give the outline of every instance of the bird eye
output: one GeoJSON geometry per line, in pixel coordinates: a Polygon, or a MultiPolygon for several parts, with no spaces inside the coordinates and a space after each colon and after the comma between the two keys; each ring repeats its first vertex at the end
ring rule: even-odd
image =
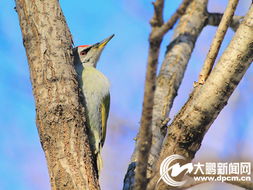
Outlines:
{"type": "Polygon", "coordinates": [[[80,52],[80,55],[85,56],[88,52],[90,49],[90,47],[89,47],[85,49],[80,52]]]}
{"type": "Polygon", "coordinates": [[[79,54],[82,55],[86,55],[87,53],[87,51],[83,51],[79,54]]]}

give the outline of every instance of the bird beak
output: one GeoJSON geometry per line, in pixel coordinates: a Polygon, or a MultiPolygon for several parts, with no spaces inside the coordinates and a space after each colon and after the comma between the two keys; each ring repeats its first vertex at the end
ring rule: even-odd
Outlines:
{"type": "Polygon", "coordinates": [[[114,37],[114,34],[112,35],[100,42],[96,44],[95,44],[99,49],[103,49],[108,42],[114,37]]]}

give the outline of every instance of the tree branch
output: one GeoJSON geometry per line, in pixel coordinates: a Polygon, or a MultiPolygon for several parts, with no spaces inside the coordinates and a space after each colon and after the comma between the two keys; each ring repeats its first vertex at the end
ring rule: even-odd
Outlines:
{"type": "Polygon", "coordinates": [[[167,22],[162,25],[155,35],[160,36],[164,36],[171,28],[172,30],[172,28],[178,19],[178,18],[184,14],[186,9],[188,6],[192,1],[193,0],[183,0],[183,1],[179,7],[176,11],[167,22]]]}
{"type": "Polygon", "coordinates": [[[85,125],[85,111],[83,107],[76,77],[76,73],[73,66],[72,49],[72,38],[61,9],[58,0],[40,1],[16,0],[16,6],[18,14],[28,61],[30,69],[31,78],[36,105],[36,122],[42,146],[46,156],[51,183],[52,190],[60,189],[61,190],[75,190],[79,189],[94,190],[100,189],[98,182],[97,174],[95,170],[85,125]]]}
{"type": "MultiPolygon", "coordinates": [[[[233,38],[203,86],[199,86],[194,90],[189,99],[170,125],[169,128],[167,137],[165,138],[163,147],[158,161],[156,165],[155,175],[154,175],[149,184],[149,189],[153,189],[159,178],[159,168],[162,161],[168,156],[174,154],[179,154],[190,160],[192,160],[200,147],[204,136],[212,123],[217,117],[220,112],[227,103],[228,100],[253,60],[253,7],[252,5],[244,21],[240,25],[233,38]]],[[[163,189],[167,187],[162,181],[158,185],[157,190],[163,189]]]]}
{"type": "Polygon", "coordinates": [[[168,117],[174,100],[176,96],[181,83],[189,60],[197,39],[201,32],[204,26],[206,18],[206,14],[207,0],[194,0],[189,6],[186,10],[186,12],[181,18],[175,30],[172,42],[168,45],[164,60],[156,83],[156,89],[155,93],[152,123],[153,136],[151,149],[149,159],[149,176],[151,175],[152,169],[158,159],[164,137],[167,132],[167,127],[161,127],[161,123],[168,117]]]}
{"type": "MultiPolygon", "coordinates": [[[[152,130],[151,126],[153,106],[154,102],[154,95],[156,80],[156,76],[158,60],[159,53],[162,40],[165,33],[175,24],[180,15],[184,13],[186,7],[190,1],[191,0],[184,0],[183,4],[166,24],[166,29],[167,31],[159,32],[163,26],[163,14],[164,0],[158,0],[153,3],[154,7],[154,15],[150,22],[152,29],[149,39],[149,45],[148,64],[146,76],[146,82],[145,87],[143,109],[141,121],[141,125],[137,140],[137,144],[134,154],[133,152],[132,160],[137,161],[134,189],[145,189],[147,184],[147,166],[149,153],[151,145],[150,143],[152,139],[152,130]]],[[[127,178],[135,177],[128,174],[130,173],[134,175],[133,169],[132,167],[136,164],[130,164],[128,171],[126,175],[124,188],[131,188],[132,185],[126,183],[129,182],[133,182],[133,180],[127,178]]]]}
{"type": "MultiPolygon", "coordinates": [[[[153,3],[154,7],[154,15],[150,22],[152,29],[149,40],[150,44],[148,60],[148,67],[146,77],[146,81],[144,97],[143,111],[140,130],[137,140],[137,145],[134,152],[131,160],[133,161],[129,166],[124,182],[124,189],[128,189],[132,187],[132,184],[128,184],[133,182],[132,178],[133,178],[135,173],[134,171],[136,166],[134,162],[139,161],[136,168],[135,183],[135,189],[145,189],[147,183],[146,174],[147,167],[147,163],[150,147],[150,143],[152,138],[151,135],[151,125],[153,105],[154,94],[156,79],[156,73],[158,61],[160,46],[163,36],[166,32],[160,35],[158,31],[163,25],[163,12],[164,0],[158,0],[153,3]]],[[[172,27],[178,18],[180,13],[185,12],[178,10],[177,15],[172,18],[167,24],[167,26],[169,22],[172,27]]],[[[183,5],[182,9],[186,8],[183,5]]]]}
{"type": "Polygon", "coordinates": [[[152,139],[151,118],[152,120],[153,103],[155,87],[158,59],[161,41],[162,41],[162,36],[151,37],[162,22],[162,15],[164,3],[164,0],[157,0],[154,4],[153,2],[155,12],[154,16],[151,20],[152,29],[149,40],[149,46],[148,61],[146,74],[144,98],[143,106],[142,110],[141,124],[137,140],[137,161],[135,178],[134,189],[137,190],[141,190],[146,189],[147,181],[146,173],[147,167],[147,162],[150,149],[151,145],[150,143],[152,139]]]}
{"type": "Polygon", "coordinates": [[[154,9],[154,16],[151,18],[150,23],[153,28],[152,29],[156,27],[161,27],[159,26],[163,25],[163,12],[164,4],[164,0],[157,0],[154,2],[152,2],[154,9]]]}
{"type": "MultiPolygon", "coordinates": [[[[208,13],[208,18],[206,24],[206,25],[219,26],[220,23],[223,16],[223,14],[221,13],[208,13]]],[[[232,20],[230,24],[230,27],[235,31],[236,31],[240,24],[243,18],[243,16],[235,16],[237,15],[233,16],[232,20]]]]}
{"type": "Polygon", "coordinates": [[[203,84],[205,82],[209,75],[213,67],[214,63],[219,51],[220,47],[225,35],[229,25],[230,25],[231,22],[236,8],[238,3],[238,0],[229,0],[229,1],[228,5],[226,9],[219,25],[211,46],[205,61],[202,69],[199,76],[199,80],[198,82],[199,84],[203,84]]]}

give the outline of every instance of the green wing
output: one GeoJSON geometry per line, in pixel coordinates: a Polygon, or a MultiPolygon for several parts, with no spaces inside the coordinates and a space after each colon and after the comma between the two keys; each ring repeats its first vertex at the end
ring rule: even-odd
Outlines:
{"type": "Polygon", "coordinates": [[[101,108],[102,128],[102,136],[101,143],[103,147],[103,145],[105,140],[106,134],[107,121],[109,113],[110,105],[110,94],[109,94],[107,95],[106,95],[102,102],[101,108]]]}

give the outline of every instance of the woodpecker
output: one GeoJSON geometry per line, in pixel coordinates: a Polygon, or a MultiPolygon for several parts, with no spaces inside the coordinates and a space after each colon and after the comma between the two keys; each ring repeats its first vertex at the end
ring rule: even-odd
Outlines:
{"type": "Polygon", "coordinates": [[[97,63],[104,48],[108,42],[112,39],[114,35],[112,35],[101,42],[91,45],[86,45],[78,46],[73,49],[74,59],[74,64],[78,77],[78,81],[83,93],[84,97],[84,104],[86,108],[87,114],[86,116],[87,120],[89,136],[89,140],[91,145],[91,149],[94,154],[96,161],[98,173],[100,172],[103,164],[101,154],[101,150],[105,141],[107,121],[109,112],[110,102],[110,91],[109,93],[110,84],[108,78],[102,73],[96,69],[97,63]]]}

